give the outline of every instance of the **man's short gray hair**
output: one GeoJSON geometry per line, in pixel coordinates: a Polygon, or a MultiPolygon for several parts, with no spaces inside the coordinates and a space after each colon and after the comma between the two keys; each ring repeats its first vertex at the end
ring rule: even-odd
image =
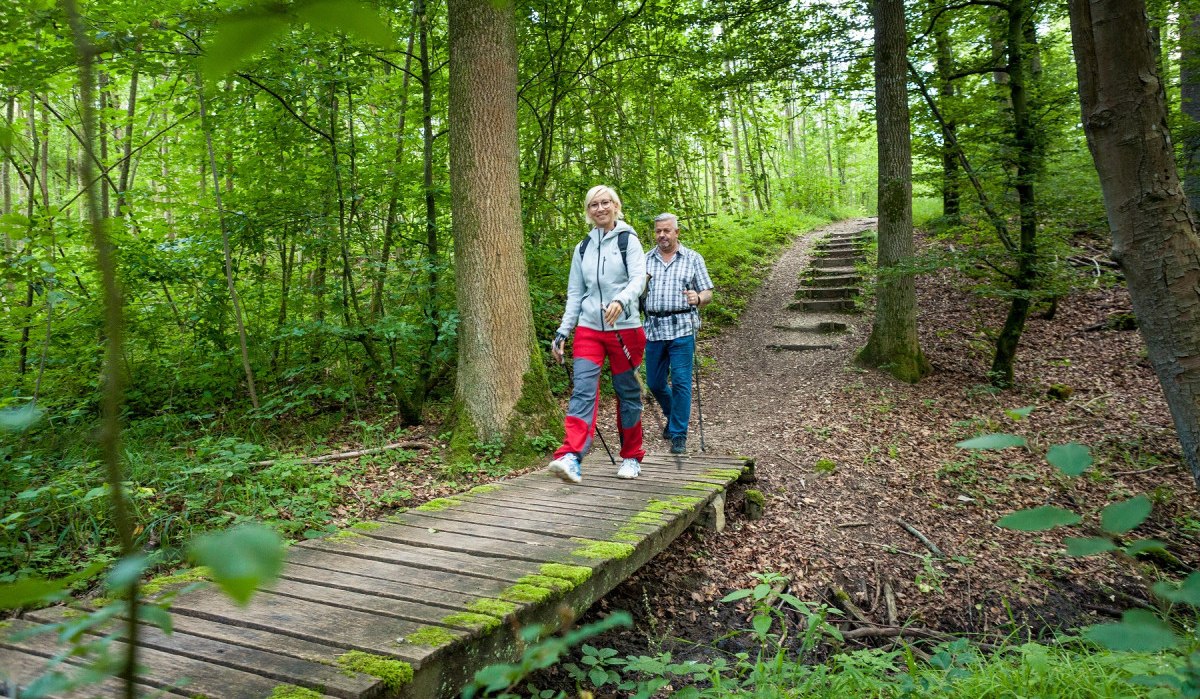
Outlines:
{"type": "Polygon", "coordinates": [[[677,216],[671,213],[661,213],[654,218],[653,220],[655,224],[664,221],[670,221],[674,224],[674,228],[678,229],[679,228],[677,216]]]}

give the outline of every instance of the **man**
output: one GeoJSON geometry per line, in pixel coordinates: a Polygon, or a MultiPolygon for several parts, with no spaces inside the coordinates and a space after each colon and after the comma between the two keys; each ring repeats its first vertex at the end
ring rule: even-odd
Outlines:
{"type": "Polygon", "coordinates": [[[713,285],[701,254],[680,244],[677,216],[665,212],[654,219],[655,247],[646,253],[646,273],[650,277],[646,303],[645,332],[647,340],[645,355],[647,383],[667,419],[662,438],[671,441],[671,454],[685,453],[691,405],[695,337],[700,325],[699,308],[711,302],[713,285]]]}

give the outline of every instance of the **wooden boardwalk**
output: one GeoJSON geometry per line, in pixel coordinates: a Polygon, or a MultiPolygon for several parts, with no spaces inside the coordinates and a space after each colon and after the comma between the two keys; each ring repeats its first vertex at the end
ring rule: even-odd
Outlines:
{"type": "MultiPolygon", "coordinates": [[[[751,464],[743,459],[699,455],[647,457],[638,480],[617,480],[614,468],[593,453],[584,464],[584,482],[571,486],[543,471],[482,487],[328,537],[293,545],[280,580],[243,609],[209,586],[180,595],[172,606],[174,634],[143,626],[140,695],[245,699],[295,695],[294,686],[345,699],[394,697],[453,697],[480,667],[519,656],[518,630],[527,624],[557,625],[578,615],[674,540],[751,464]]],[[[14,642],[11,632],[62,619],[71,611],[54,607],[25,615],[0,634],[0,680],[19,687],[41,672],[61,649],[49,633],[14,642]]],[[[69,696],[117,695],[112,681],[105,686],[69,696]]]]}

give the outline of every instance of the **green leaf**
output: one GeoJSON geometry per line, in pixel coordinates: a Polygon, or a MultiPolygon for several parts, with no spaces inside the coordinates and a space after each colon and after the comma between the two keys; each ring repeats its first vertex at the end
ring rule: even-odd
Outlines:
{"type": "Polygon", "coordinates": [[[1081,474],[1093,463],[1090,451],[1086,446],[1076,443],[1070,443],[1051,446],[1046,455],[1047,461],[1068,476],[1077,476],[1081,474]]]}
{"type": "Polygon", "coordinates": [[[1166,552],[1166,544],[1158,540],[1153,539],[1135,540],[1128,545],[1123,549],[1127,555],[1134,556],[1151,551],[1166,552]]]}
{"type": "Polygon", "coordinates": [[[1053,506],[1044,506],[1036,508],[1016,511],[998,520],[997,525],[1003,528],[1021,531],[1043,531],[1051,529],[1057,526],[1065,526],[1077,524],[1082,520],[1077,514],[1069,510],[1053,506]]]}
{"type": "Polygon", "coordinates": [[[1110,551],[1116,550],[1116,545],[1110,540],[1106,538],[1095,537],[1083,538],[1067,537],[1065,540],[1068,555],[1073,556],[1089,556],[1110,551]]]}
{"type": "Polygon", "coordinates": [[[1016,446],[1026,446],[1026,440],[1022,437],[1015,435],[1003,433],[985,434],[984,435],[956,443],[956,446],[963,449],[986,450],[998,450],[1016,446]]]}
{"type": "Polygon", "coordinates": [[[727,602],[740,600],[750,596],[754,592],[750,589],[740,589],[732,592],[727,595],[720,600],[722,602],[727,602]]]}
{"type": "Polygon", "coordinates": [[[269,15],[239,16],[220,22],[212,39],[207,43],[201,65],[202,73],[206,82],[214,82],[222,78],[243,61],[266,47],[287,28],[288,24],[281,17],[269,15]]]}
{"type": "Polygon", "coordinates": [[[1104,508],[1101,513],[1101,526],[1104,531],[1113,534],[1120,534],[1128,532],[1140,525],[1150,514],[1152,507],[1150,500],[1144,494],[1125,501],[1112,504],[1104,508]]]}
{"type": "Polygon", "coordinates": [[[754,617],[752,623],[754,629],[760,636],[766,634],[769,630],[772,624],[772,618],[767,614],[761,614],[754,617]]]}
{"type": "Polygon", "coordinates": [[[138,607],[138,618],[142,621],[150,624],[158,628],[168,635],[173,632],[173,620],[169,612],[162,607],[156,604],[143,604],[138,607]]]}
{"type": "Polygon", "coordinates": [[[1006,415],[1015,421],[1018,421],[1027,417],[1036,409],[1036,406],[1027,406],[1019,408],[1004,411],[1006,415]]]}
{"type": "Polygon", "coordinates": [[[298,18],[316,29],[338,31],[357,36],[366,41],[385,47],[393,46],[397,42],[386,19],[368,5],[354,0],[318,0],[298,7],[296,11],[298,18]]]}
{"type": "Polygon", "coordinates": [[[597,687],[603,686],[606,682],[608,678],[608,674],[606,670],[598,667],[594,667],[589,671],[588,676],[593,685],[597,687]]]}
{"type": "Polygon", "coordinates": [[[140,578],[148,563],[148,558],[143,555],[136,555],[120,559],[108,576],[106,582],[108,590],[116,595],[125,595],[127,588],[140,578]]]}
{"type": "Polygon", "coordinates": [[[1154,584],[1154,592],[1161,597],[1171,602],[1187,604],[1200,609],[1200,571],[1194,571],[1177,587],[1165,581],[1154,584]]]}
{"type": "Polygon", "coordinates": [[[765,583],[761,583],[755,586],[753,593],[755,600],[763,600],[771,591],[771,586],[765,583]]]}
{"type": "Polygon", "coordinates": [[[278,576],[283,564],[283,549],[281,541],[277,533],[261,525],[249,524],[239,526],[221,533],[205,535],[195,539],[191,545],[190,556],[197,563],[210,568],[213,580],[238,604],[246,605],[257,588],[270,583],[278,576]]]}
{"type": "Polygon", "coordinates": [[[1121,622],[1089,626],[1083,630],[1082,635],[1086,638],[1109,650],[1120,651],[1155,652],[1172,648],[1179,644],[1180,640],[1173,630],[1148,610],[1137,609],[1125,611],[1121,622]]]}
{"type": "Polygon", "coordinates": [[[39,578],[27,578],[14,582],[0,584],[0,609],[15,609],[31,604],[51,599],[64,589],[66,585],[63,580],[47,580],[39,578]]]}

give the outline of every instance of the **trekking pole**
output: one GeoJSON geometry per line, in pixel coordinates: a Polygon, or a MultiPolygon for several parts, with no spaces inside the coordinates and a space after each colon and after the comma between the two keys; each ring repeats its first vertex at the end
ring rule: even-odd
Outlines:
{"type": "MultiPolygon", "coordinates": [[[[616,464],[615,460],[597,424],[594,427],[595,433],[600,440],[612,464],[616,464]]],[[[560,361],[568,375],[569,381],[574,391],[575,382],[572,369],[567,365],[565,361],[560,361]]],[[[595,418],[598,424],[598,415],[595,418]]]]}
{"type": "MultiPolygon", "coordinates": [[[[701,453],[706,452],[706,447],[704,435],[702,404],[698,371],[698,365],[696,361],[696,355],[698,335],[698,331],[694,331],[693,336],[693,378],[694,390],[696,397],[701,453]]],[[[696,307],[697,317],[699,317],[700,309],[699,298],[696,307]]]]}

